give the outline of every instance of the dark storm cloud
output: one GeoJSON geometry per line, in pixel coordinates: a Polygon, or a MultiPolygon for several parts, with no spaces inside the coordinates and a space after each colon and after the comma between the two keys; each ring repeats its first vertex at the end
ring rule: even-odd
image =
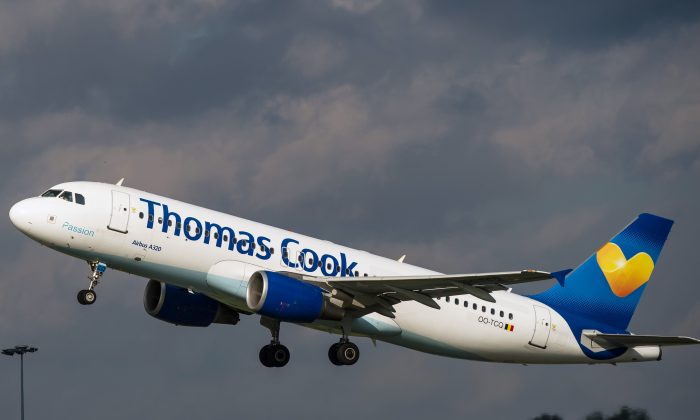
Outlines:
{"type": "Polygon", "coordinates": [[[700,8],[695,1],[682,1],[670,3],[651,0],[638,1],[628,0],[615,2],[560,2],[556,1],[522,2],[515,1],[505,2],[471,1],[425,2],[426,9],[430,15],[438,19],[447,19],[456,28],[463,28],[468,32],[472,26],[477,28],[475,32],[484,33],[506,40],[521,38],[557,44],[564,48],[576,48],[591,49],[608,47],[612,43],[617,43],[636,38],[646,38],[667,30],[671,27],[695,22],[700,13],[700,8]]]}
{"type": "MultiPolygon", "coordinates": [[[[326,2],[104,1],[0,1],[0,70],[1,208],[64,180],[85,179],[113,182],[125,175],[125,184],[392,257],[408,254],[408,261],[450,273],[529,268],[558,269],[577,265],[639,212],[652,211],[676,219],[676,225],[631,327],[637,332],[700,336],[699,286],[694,280],[700,207],[696,192],[700,173],[700,59],[696,53],[700,32],[697,2],[452,2],[335,0],[326,2]]],[[[140,305],[144,279],[111,272],[99,287],[99,303],[90,309],[76,305],[74,295],[85,283],[86,267],[24,239],[5,219],[0,221],[0,279],[0,343],[28,342],[42,349],[28,360],[28,400],[36,417],[102,418],[228,416],[303,418],[333,410],[335,417],[423,417],[435,412],[457,417],[529,419],[546,410],[576,419],[598,408],[610,413],[623,404],[648,408],[654,418],[688,418],[698,391],[696,349],[668,350],[662,363],[639,366],[528,367],[482,364],[442,359],[360,339],[363,360],[351,370],[332,369],[323,353],[336,338],[290,325],[281,332],[292,351],[292,363],[282,371],[258,367],[257,348],[270,338],[254,317],[245,317],[239,326],[195,330],[172,327],[146,316],[140,305]]],[[[16,413],[14,363],[0,362],[0,417],[16,413]]]]}

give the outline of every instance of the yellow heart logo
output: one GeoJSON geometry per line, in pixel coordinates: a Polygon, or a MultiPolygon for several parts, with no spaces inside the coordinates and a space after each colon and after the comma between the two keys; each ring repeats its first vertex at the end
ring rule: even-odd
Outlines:
{"type": "Polygon", "coordinates": [[[627,260],[619,246],[610,241],[597,252],[596,257],[598,263],[613,293],[617,296],[622,298],[627,296],[636,290],[648,281],[652,273],[654,267],[654,263],[651,257],[645,252],[640,252],[627,260]]]}

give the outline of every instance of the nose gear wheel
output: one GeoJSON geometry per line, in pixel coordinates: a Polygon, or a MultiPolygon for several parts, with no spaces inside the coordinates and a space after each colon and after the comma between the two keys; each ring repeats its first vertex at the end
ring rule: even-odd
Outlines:
{"type": "Polygon", "coordinates": [[[88,288],[78,292],[77,299],[81,305],[92,305],[96,300],[97,296],[94,289],[99,283],[99,278],[103,275],[107,268],[107,264],[97,261],[88,261],[92,273],[87,277],[90,281],[88,288]]]}

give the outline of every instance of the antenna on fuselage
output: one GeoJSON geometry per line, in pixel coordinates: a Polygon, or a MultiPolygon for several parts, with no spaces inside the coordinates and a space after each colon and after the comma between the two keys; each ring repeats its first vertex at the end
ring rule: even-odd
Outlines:
{"type": "Polygon", "coordinates": [[[124,178],[122,178],[115,184],[118,186],[122,186],[122,184],[124,180],[124,178]]]}
{"type": "Polygon", "coordinates": [[[397,261],[401,263],[403,263],[406,256],[407,255],[402,255],[397,261]]]}

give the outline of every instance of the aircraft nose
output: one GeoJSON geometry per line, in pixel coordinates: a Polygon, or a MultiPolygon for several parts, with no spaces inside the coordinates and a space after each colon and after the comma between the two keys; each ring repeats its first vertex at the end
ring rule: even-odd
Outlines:
{"type": "Polygon", "coordinates": [[[30,227],[29,212],[28,205],[25,200],[24,200],[17,203],[12,206],[9,212],[9,216],[11,221],[16,228],[23,232],[28,232],[30,227]]]}

